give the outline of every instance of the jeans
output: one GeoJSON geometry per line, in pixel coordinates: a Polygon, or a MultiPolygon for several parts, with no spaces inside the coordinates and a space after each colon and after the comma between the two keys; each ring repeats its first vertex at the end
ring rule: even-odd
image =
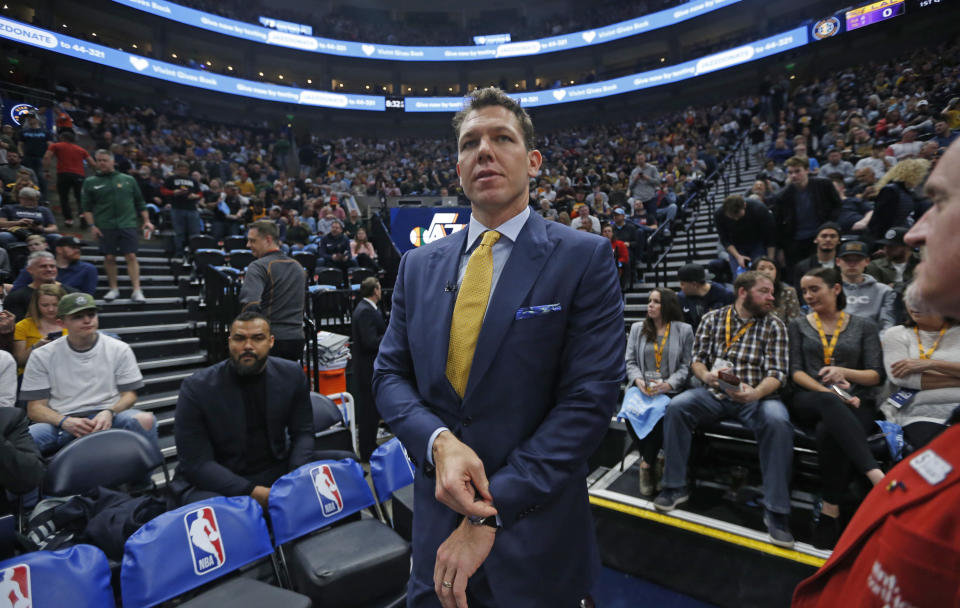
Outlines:
{"type": "Polygon", "coordinates": [[[195,210],[188,210],[173,208],[171,210],[171,216],[174,232],[174,239],[175,255],[181,255],[191,236],[200,234],[200,222],[199,213],[195,210]]]}
{"type": "MultiPolygon", "coordinates": [[[[58,430],[56,426],[48,423],[37,423],[29,425],[29,433],[43,456],[54,453],[75,439],[73,435],[64,430],[58,430]]],[[[159,451],[157,424],[155,417],[150,430],[146,430],[134,416],[142,411],[132,408],[122,411],[114,416],[112,427],[132,431],[142,435],[159,451]]],[[[94,412],[89,414],[80,413],[79,415],[90,419],[100,412],[94,412]]]]}
{"type": "Polygon", "coordinates": [[[674,398],[666,409],[664,428],[665,469],[662,484],[664,488],[682,489],[686,484],[686,472],[693,432],[699,424],[712,422],[724,418],[736,418],[746,427],[753,431],[758,441],[761,470],[763,479],[764,503],[767,509],[775,513],[786,514],[790,512],[789,482],[791,473],[794,430],[786,407],[779,399],[773,398],[742,404],[726,399],[718,399],[705,388],[696,388],[684,392],[674,398]]]}
{"type": "MultiPolygon", "coordinates": [[[[756,243],[747,248],[736,247],[741,256],[749,257],[751,261],[751,265],[755,265],[757,259],[760,257],[766,256],[767,253],[765,248],[762,243],[756,243]]],[[[731,276],[735,279],[737,276],[738,265],[736,259],[724,249],[724,254],[726,254],[731,271],[731,276]]]]}

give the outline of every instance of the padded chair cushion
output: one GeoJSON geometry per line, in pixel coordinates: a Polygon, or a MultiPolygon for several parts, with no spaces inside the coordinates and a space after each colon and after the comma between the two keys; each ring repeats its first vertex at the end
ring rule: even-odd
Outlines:
{"type": "Polygon", "coordinates": [[[392,509],[394,525],[396,532],[403,538],[408,541],[412,541],[412,527],[414,504],[414,484],[410,484],[394,492],[392,498],[392,509]]]}
{"type": "Polygon", "coordinates": [[[309,598],[296,592],[272,586],[258,580],[240,576],[218,585],[179,606],[182,608],[220,608],[227,606],[234,608],[253,608],[272,607],[295,608],[312,608],[313,604],[309,598]]]}
{"type": "Polygon", "coordinates": [[[335,606],[339,608],[365,607],[386,596],[392,596],[403,590],[409,577],[410,563],[410,546],[398,534],[378,520],[365,518],[289,544],[287,562],[293,588],[311,598],[316,606],[335,606]]]}

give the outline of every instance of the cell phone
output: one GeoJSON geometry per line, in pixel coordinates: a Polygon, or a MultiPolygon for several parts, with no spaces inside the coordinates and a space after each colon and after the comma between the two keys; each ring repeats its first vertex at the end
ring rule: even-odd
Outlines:
{"type": "Polygon", "coordinates": [[[835,384],[831,384],[830,388],[835,394],[845,401],[849,401],[853,399],[853,395],[843,389],[835,384]]]}
{"type": "Polygon", "coordinates": [[[722,370],[717,372],[718,382],[721,388],[726,391],[739,392],[741,385],[741,379],[735,374],[729,371],[722,370]]]}
{"type": "Polygon", "coordinates": [[[57,331],[55,332],[51,332],[47,334],[46,338],[48,341],[52,341],[57,339],[57,338],[61,337],[62,333],[63,332],[57,331]]]}

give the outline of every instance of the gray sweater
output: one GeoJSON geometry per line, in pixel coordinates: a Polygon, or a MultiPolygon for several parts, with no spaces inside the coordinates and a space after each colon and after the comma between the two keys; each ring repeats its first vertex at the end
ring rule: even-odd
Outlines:
{"type": "Polygon", "coordinates": [[[865,274],[862,283],[854,284],[843,282],[843,289],[847,299],[846,312],[871,319],[878,324],[880,330],[884,330],[896,324],[895,313],[895,307],[896,293],[888,286],[878,282],[871,276],[865,274]]]}
{"type": "Polygon", "coordinates": [[[243,311],[254,310],[261,312],[269,319],[272,332],[276,339],[288,340],[303,339],[303,316],[306,288],[306,274],[300,263],[278,251],[266,254],[252,263],[247,267],[240,295],[240,301],[243,311]]]}
{"type": "MultiPolygon", "coordinates": [[[[671,325],[671,331],[665,346],[664,358],[661,364],[661,374],[663,381],[671,385],[674,389],[671,394],[679,393],[686,388],[690,374],[694,337],[692,328],[689,324],[675,320],[671,325]]],[[[648,371],[644,355],[647,339],[642,333],[643,322],[634,322],[631,327],[626,350],[626,366],[628,386],[633,386],[636,379],[643,377],[643,372],[648,371]]]]}

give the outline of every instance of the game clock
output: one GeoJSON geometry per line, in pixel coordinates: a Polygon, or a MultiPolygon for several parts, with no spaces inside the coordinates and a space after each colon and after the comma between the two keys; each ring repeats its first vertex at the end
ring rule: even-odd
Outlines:
{"type": "Polygon", "coordinates": [[[405,107],[404,97],[392,96],[385,96],[385,109],[388,111],[396,111],[403,112],[405,107]]]}

